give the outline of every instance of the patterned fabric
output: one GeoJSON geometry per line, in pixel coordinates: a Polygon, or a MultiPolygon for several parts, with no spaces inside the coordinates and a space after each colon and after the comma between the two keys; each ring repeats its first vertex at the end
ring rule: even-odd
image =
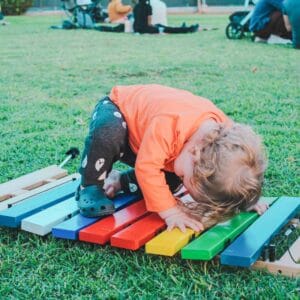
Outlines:
{"type": "Polygon", "coordinates": [[[128,144],[128,138],[127,125],[120,111],[115,104],[112,103],[108,97],[106,97],[99,101],[93,112],[89,128],[89,133],[85,141],[85,146],[82,157],[81,165],[79,171],[82,176],[82,186],[95,185],[102,187],[105,179],[111,170],[114,162],[120,159],[124,158],[126,149],[128,144]]]}

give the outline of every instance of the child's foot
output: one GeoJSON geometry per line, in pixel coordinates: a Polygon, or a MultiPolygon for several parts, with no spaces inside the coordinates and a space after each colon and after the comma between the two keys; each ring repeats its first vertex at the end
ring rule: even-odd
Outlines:
{"type": "Polygon", "coordinates": [[[95,185],[91,185],[78,190],[75,198],[78,202],[78,206],[82,215],[86,217],[98,217],[112,214],[115,210],[114,204],[111,200],[107,198],[103,190],[99,186],[95,185]]]}
{"type": "Polygon", "coordinates": [[[121,192],[121,184],[120,177],[121,179],[121,174],[120,172],[116,170],[112,170],[109,174],[107,178],[105,179],[103,188],[105,192],[105,193],[108,197],[113,198],[120,190],[121,192]]]}

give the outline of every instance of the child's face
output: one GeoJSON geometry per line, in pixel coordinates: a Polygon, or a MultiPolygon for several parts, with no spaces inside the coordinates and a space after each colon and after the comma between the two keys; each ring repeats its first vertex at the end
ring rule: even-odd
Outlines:
{"type": "Polygon", "coordinates": [[[186,171],[182,177],[183,184],[184,186],[192,197],[193,198],[195,199],[196,195],[196,192],[191,182],[191,180],[193,176],[193,165],[191,166],[187,166],[186,171]]]}
{"type": "Polygon", "coordinates": [[[191,180],[193,176],[194,161],[194,157],[191,151],[186,149],[184,149],[181,153],[179,157],[175,160],[174,167],[174,168],[176,175],[180,177],[185,187],[189,192],[193,197],[193,189],[194,191],[192,184],[191,185],[191,180]]]}

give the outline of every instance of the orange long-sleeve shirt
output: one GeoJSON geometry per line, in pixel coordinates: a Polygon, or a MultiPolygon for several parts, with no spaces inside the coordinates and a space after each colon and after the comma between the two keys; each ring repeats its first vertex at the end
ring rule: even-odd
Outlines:
{"type": "Polygon", "coordinates": [[[173,196],[166,182],[163,170],[174,172],[174,161],[182,149],[186,141],[192,136],[205,120],[209,119],[213,119],[217,122],[228,122],[229,118],[210,101],[186,91],[164,86],[152,84],[152,85],[115,86],[111,91],[110,97],[113,102],[118,106],[124,117],[128,127],[130,148],[137,154],[137,158],[135,168],[136,176],[144,197],[146,204],[148,210],[158,212],[171,208],[176,205],[176,201],[173,196]]]}

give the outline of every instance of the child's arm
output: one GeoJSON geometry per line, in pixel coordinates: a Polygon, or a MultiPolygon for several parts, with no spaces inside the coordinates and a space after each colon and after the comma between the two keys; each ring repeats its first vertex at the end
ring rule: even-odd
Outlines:
{"type": "Polygon", "coordinates": [[[193,219],[177,207],[177,202],[170,190],[167,184],[163,170],[167,163],[175,159],[176,151],[174,150],[174,146],[177,142],[176,138],[176,127],[173,119],[166,116],[154,119],[145,133],[138,153],[135,167],[135,171],[137,179],[145,200],[147,208],[150,211],[157,212],[166,222],[170,230],[175,227],[179,227],[183,232],[186,226],[198,231],[203,228],[201,223],[193,219]]]}
{"type": "Polygon", "coordinates": [[[154,119],[149,127],[144,134],[142,142],[138,151],[135,167],[135,171],[136,177],[143,194],[148,211],[159,212],[175,207],[177,203],[167,184],[164,172],[165,165],[173,159],[173,153],[174,151],[173,146],[176,142],[175,131],[171,120],[164,116],[154,119]]]}

